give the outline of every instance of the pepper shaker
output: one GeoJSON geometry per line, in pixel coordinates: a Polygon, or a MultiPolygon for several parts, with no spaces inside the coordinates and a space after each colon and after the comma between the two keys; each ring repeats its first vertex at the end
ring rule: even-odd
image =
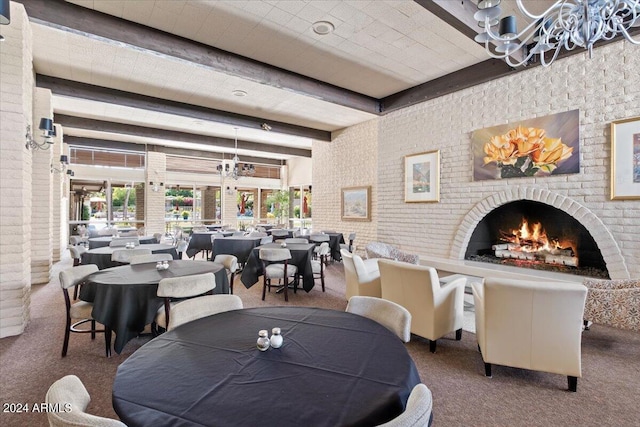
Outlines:
{"type": "Polygon", "coordinates": [[[272,329],[272,334],[270,340],[270,345],[274,348],[279,348],[282,346],[283,342],[283,338],[281,334],[281,329],[277,327],[276,327],[272,329]]]}
{"type": "Polygon", "coordinates": [[[260,330],[259,333],[259,337],[257,341],[257,348],[261,351],[267,351],[270,346],[270,341],[268,335],[268,331],[266,330],[260,330]]]}

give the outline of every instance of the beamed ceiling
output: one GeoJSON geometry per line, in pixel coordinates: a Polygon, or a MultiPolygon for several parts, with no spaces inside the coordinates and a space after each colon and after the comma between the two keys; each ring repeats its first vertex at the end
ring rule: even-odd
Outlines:
{"type": "MultiPolygon", "coordinates": [[[[514,72],[503,62],[489,59],[483,47],[472,40],[478,29],[471,17],[477,7],[469,0],[357,0],[353,1],[287,0],[214,1],[208,0],[22,0],[32,25],[34,66],[37,86],[52,89],[55,118],[72,144],[123,147],[133,144],[156,145],[155,150],[189,154],[205,151],[229,158],[234,149],[234,128],[238,127],[238,152],[241,157],[272,164],[294,156],[311,157],[312,140],[330,143],[331,132],[372,119],[388,112],[514,72]],[[313,22],[330,21],[336,30],[322,37],[312,30],[313,22]],[[235,91],[243,91],[247,96],[235,96],[235,91]],[[261,129],[266,122],[271,131],[261,129]]],[[[528,1],[536,12],[543,10],[550,0],[528,1]]],[[[503,9],[514,10],[515,0],[502,0],[503,9]]]]}

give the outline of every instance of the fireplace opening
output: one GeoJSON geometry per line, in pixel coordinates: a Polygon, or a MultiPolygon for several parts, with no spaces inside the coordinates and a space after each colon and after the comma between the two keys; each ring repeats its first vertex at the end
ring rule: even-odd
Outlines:
{"type": "Polygon", "coordinates": [[[602,254],[590,233],[580,222],[565,212],[552,206],[540,202],[525,200],[518,200],[501,206],[493,210],[482,219],[473,232],[465,253],[465,259],[484,262],[517,266],[518,267],[567,273],[583,276],[609,279],[609,275],[602,254]]]}

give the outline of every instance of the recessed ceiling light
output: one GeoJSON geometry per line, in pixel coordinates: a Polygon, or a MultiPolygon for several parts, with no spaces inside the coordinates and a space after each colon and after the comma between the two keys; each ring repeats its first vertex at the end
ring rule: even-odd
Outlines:
{"type": "Polygon", "coordinates": [[[248,96],[247,95],[248,93],[246,91],[237,89],[232,91],[233,95],[240,97],[248,96]]]}
{"type": "Polygon", "coordinates": [[[317,34],[322,35],[326,35],[333,32],[335,28],[335,27],[331,22],[327,21],[318,21],[312,24],[313,31],[317,34]]]}

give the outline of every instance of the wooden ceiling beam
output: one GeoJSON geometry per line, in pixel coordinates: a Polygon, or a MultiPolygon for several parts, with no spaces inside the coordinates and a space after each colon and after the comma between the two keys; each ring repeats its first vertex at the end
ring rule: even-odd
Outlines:
{"type": "MultiPolygon", "coordinates": [[[[233,150],[235,147],[235,141],[231,139],[169,130],[152,128],[135,125],[112,122],[59,114],[54,114],[54,122],[66,128],[72,128],[149,138],[183,142],[197,143],[211,147],[220,147],[233,150]]],[[[311,150],[274,145],[238,140],[238,149],[285,155],[304,157],[311,157],[311,150]]]]}
{"type": "Polygon", "coordinates": [[[84,99],[151,111],[188,117],[201,120],[228,124],[232,126],[256,129],[261,129],[262,124],[266,123],[271,127],[271,132],[303,137],[321,141],[331,141],[331,132],[279,122],[218,110],[133,93],[44,75],[36,74],[36,86],[49,89],[56,95],[84,99]]]}
{"type": "Polygon", "coordinates": [[[120,18],[60,0],[16,0],[23,4],[30,19],[34,19],[45,25],[64,27],[77,31],[132,45],[138,48],[194,63],[201,67],[207,67],[215,71],[291,92],[338,105],[374,114],[379,114],[379,104],[377,99],[286,70],[235,54],[220,49],[120,18]]]}

